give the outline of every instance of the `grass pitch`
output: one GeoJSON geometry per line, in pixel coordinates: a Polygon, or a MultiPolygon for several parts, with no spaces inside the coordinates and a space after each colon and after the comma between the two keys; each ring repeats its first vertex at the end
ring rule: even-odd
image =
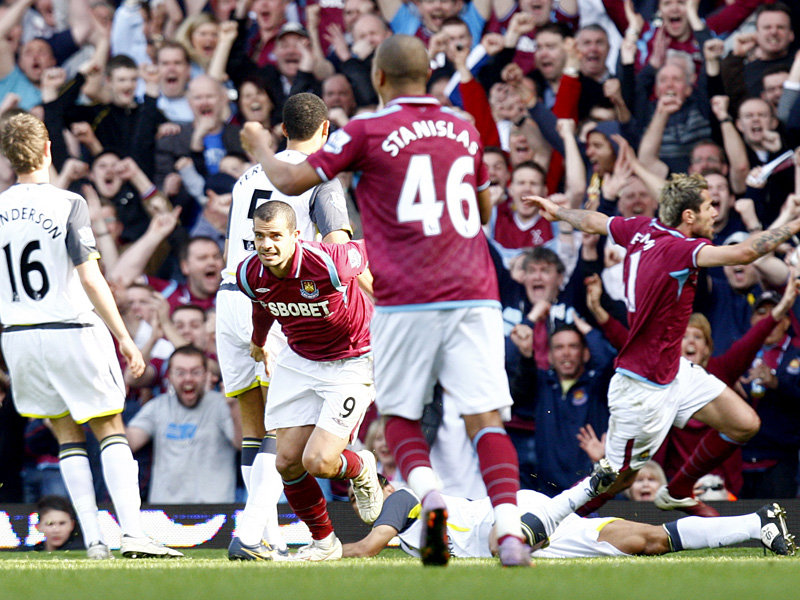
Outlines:
{"type": "Polygon", "coordinates": [[[425,568],[398,550],[385,551],[374,559],[346,559],[330,564],[228,562],[225,550],[188,550],[188,560],[140,560],[88,561],[79,553],[0,553],[0,600],[46,599],[51,600],[136,599],[192,600],[211,599],[279,599],[348,600],[423,599],[427,600],[479,598],[483,600],[552,599],[586,600],[644,598],[656,600],[731,599],[766,600],[797,597],[800,592],[800,558],[764,556],[759,549],[737,548],[682,553],[663,557],[538,560],[533,569],[501,569],[496,561],[487,559],[453,559],[447,568],[425,568]]]}

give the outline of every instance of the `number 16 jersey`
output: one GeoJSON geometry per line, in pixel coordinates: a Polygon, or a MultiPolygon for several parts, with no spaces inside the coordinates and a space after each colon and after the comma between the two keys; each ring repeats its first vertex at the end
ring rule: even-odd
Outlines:
{"type": "Polygon", "coordinates": [[[385,311],[409,308],[451,308],[474,305],[500,306],[496,276],[481,226],[476,194],[490,185],[482,158],[482,144],[475,128],[430,96],[396,98],[376,113],[355,117],[343,128],[334,133],[322,149],[309,157],[308,161],[323,180],[328,181],[341,171],[361,172],[356,193],[374,280],[374,292],[377,310],[385,311]]]}
{"type": "Polygon", "coordinates": [[[0,194],[0,310],[0,319],[3,325],[32,325],[49,322],[76,321],[81,314],[92,310],[92,305],[82,287],[74,267],[99,256],[90,224],[87,204],[82,196],[45,183],[39,184],[17,184],[0,194]]]}

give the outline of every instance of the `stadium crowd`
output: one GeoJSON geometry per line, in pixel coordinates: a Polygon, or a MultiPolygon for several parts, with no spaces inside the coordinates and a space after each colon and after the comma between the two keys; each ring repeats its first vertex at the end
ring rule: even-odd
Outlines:
{"type": "MultiPolygon", "coordinates": [[[[148,366],[140,377],[128,372],[120,354],[128,394],[123,415],[139,465],[141,490],[159,503],[228,502],[244,499],[232,453],[243,448],[240,408],[228,398],[215,351],[215,299],[220,283],[233,184],[257,161],[245,151],[239,134],[245,122],[256,121],[268,129],[274,150],[285,147],[281,115],[287,98],[306,91],[320,96],[327,107],[331,131],[378,108],[370,74],[376,47],[395,32],[415,36],[427,45],[431,69],[428,92],[480,131],[494,208],[486,232],[499,283],[505,329],[505,363],[514,403],[506,426],[519,456],[521,486],[554,497],[590,473],[608,426],[608,387],[616,354],[628,335],[622,248],[604,236],[582,233],[564,221],[548,221],[528,196],[543,196],[564,207],[590,209],[609,215],[657,217],[659,192],[671,173],[699,173],[706,179],[714,208],[713,243],[726,246],[800,216],[800,58],[795,41],[800,3],[742,0],[323,0],[313,3],[282,0],[58,0],[8,0],[0,6],[0,117],[27,110],[45,121],[51,140],[55,185],[85,196],[103,270],[125,321],[148,366]],[[209,472],[224,471],[216,482],[203,486],[209,472]]],[[[761,429],[727,457],[710,486],[727,498],[795,498],[800,480],[800,308],[794,283],[800,252],[797,237],[750,265],[707,268],[699,273],[693,315],[683,338],[681,355],[719,377],[757,411],[761,429]]],[[[15,390],[5,376],[0,421],[0,502],[33,502],[48,494],[67,495],[58,470],[58,447],[45,419],[21,419],[10,402],[15,390]]],[[[672,480],[710,429],[691,419],[683,429],[673,429],[654,458],[672,480]]],[[[373,408],[359,431],[396,487],[403,483],[382,443],[384,433],[373,408]]],[[[361,237],[358,173],[340,174],[354,237],[361,237]]],[[[423,122],[418,129],[401,128],[383,149],[389,153],[433,132],[423,122]]],[[[14,174],[5,158],[0,158],[0,192],[14,184],[14,174]]],[[[328,496],[347,498],[347,490],[336,480],[324,484],[328,496]]],[[[426,433],[434,441],[443,416],[434,410],[426,433]]]]}

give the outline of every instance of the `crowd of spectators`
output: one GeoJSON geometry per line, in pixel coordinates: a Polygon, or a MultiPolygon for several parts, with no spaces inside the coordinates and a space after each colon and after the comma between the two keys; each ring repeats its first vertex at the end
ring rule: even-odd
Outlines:
{"type": "MultiPolygon", "coordinates": [[[[286,98],[301,91],[318,94],[328,106],[332,129],[379,108],[370,76],[375,47],[394,32],[415,35],[428,45],[431,64],[430,93],[479,128],[496,208],[485,231],[495,259],[506,327],[506,364],[515,402],[508,428],[520,456],[522,486],[554,495],[586,474],[607,426],[606,392],[616,350],[626,334],[626,299],[620,246],[545,220],[523,197],[543,194],[566,206],[595,209],[610,215],[657,215],[659,188],[672,171],[704,174],[717,212],[714,243],[731,243],[800,214],[800,57],[794,41],[800,3],[747,0],[361,0],[123,0],[8,0],[0,6],[0,113],[27,110],[44,119],[51,138],[57,185],[85,196],[104,271],[130,331],[149,364],[141,378],[125,374],[129,392],[125,414],[134,449],[153,441],[153,460],[139,452],[142,484],[158,502],[206,501],[189,483],[170,489],[180,477],[190,483],[216,469],[227,472],[214,500],[232,500],[238,425],[236,405],[225,402],[214,346],[214,302],[222,268],[231,187],[252,163],[240,144],[239,131],[245,121],[259,121],[271,130],[275,148],[282,147],[281,112],[286,98]]],[[[751,403],[761,418],[761,431],[719,470],[730,497],[797,497],[800,442],[800,310],[791,280],[800,251],[790,244],[751,265],[711,269],[700,274],[694,315],[684,338],[683,355],[719,376],[751,403]]],[[[2,379],[1,501],[34,501],[42,494],[63,493],[46,421],[26,422],[12,413],[13,385],[2,379]]],[[[672,433],[656,458],[669,478],[705,431],[699,421],[672,433]]],[[[359,230],[357,173],[342,177],[356,236],[359,230]]],[[[379,424],[361,428],[391,478],[394,465],[382,447],[379,424]]],[[[0,157],[0,190],[14,184],[9,164],[0,157]]],[[[394,143],[404,144],[422,133],[400,130],[394,143]]]]}

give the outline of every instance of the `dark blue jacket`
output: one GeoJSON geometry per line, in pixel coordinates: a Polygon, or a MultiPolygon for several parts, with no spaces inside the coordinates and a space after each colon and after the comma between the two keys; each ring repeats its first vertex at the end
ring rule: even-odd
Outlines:
{"type": "Polygon", "coordinates": [[[608,385],[613,372],[614,351],[598,330],[592,330],[586,337],[591,357],[584,372],[566,393],[562,392],[561,384],[554,370],[537,370],[534,358],[523,358],[520,363],[519,374],[510,382],[516,413],[536,418],[536,451],[539,468],[537,475],[540,491],[552,496],[570,487],[592,470],[592,462],[579,445],[576,437],[581,426],[591,424],[599,438],[607,429],[609,415],[607,404],[608,385]]]}
{"type": "MultiPolygon", "coordinates": [[[[800,350],[789,343],[776,370],[778,385],[774,390],[766,388],[763,396],[756,402],[751,400],[761,420],[761,429],[742,449],[744,462],[756,462],[769,459],[778,460],[796,460],[800,444],[800,350]]],[[[750,384],[745,387],[750,392],[750,384]]]]}

